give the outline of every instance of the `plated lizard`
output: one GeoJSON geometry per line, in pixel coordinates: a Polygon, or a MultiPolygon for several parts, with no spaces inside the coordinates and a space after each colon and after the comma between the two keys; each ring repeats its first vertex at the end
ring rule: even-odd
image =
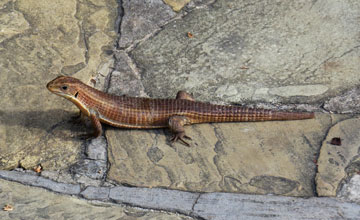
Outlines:
{"type": "Polygon", "coordinates": [[[242,122],[259,121],[282,120],[292,120],[309,119],[314,118],[314,113],[310,112],[289,112],[233,106],[219,105],[195,101],[190,94],[183,91],[177,93],[176,99],[156,99],[136,97],[118,96],[102,92],[83,83],[79,80],[75,78],[67,76],[59,76],[47,84],[47,88],[53,93],[69,100],[75,104],[80,110],[84,114],[90,118],[93,126],[95,129],[94,136],[97,137],[102,134],[102,123],[117,127],[142,129],[159,128],[168,127],[175,134],[171,141],[181,140],[185,145],[190,146],[183,138],[192,139],[185,134],[184,125],[200,123],[221,122],[242,122]]]}

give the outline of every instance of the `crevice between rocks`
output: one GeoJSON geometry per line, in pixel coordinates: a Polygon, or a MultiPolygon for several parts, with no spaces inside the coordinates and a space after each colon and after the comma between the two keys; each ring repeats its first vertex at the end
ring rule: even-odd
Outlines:
{"type": "MultiPolygon", "coordinates": [[[[318,172],[318,164],[317,166],[318,159],[320,154],[321,146],[320,146],[318,151],[316,152],[316,156],[314,155],[315,170],[314,175],[312,179],[312,185],[313,189],[314,197],[318,197],[317,187],[316,176],[318,172]]],[[[308,138],[304,135],[303,136],[303,137],[305,141],[310,147],[311,148],[313,148],[313,146],[308,138]]]]}
{"type": "Polygon", "coordinates": [[[118,17],[116,18],[115,25],[115,29],[118,34],[118,38],[116,40],[116,49],[120,49],[119,41],[121,37],[121,31],[122,21],[125,14],[125,13],[122,0],[117,0],[118,6],[118,17]]]}
{"type": "Polygon", "coordinates": [[[190,214],[194,213],[194,211],[195,207],[198,202],[198,201],[200,198],[202,194],[203,193],[199,193],[195,201],[192,206],[190,214]]]}
{"type": "MultiPolygon", "coordinates": [[[[315,158],[316,162],[316,170],[315,175],[313,180],[314,188],[314,195],[315,197],[319,197],[317,190],[317,186],[316,177],[317,176],[319,172],[318,171],[318,166],[317,164],[320,157],[322,146],[328,136],[331,129],[332,128],[339,123],[343,122],[344,121],[349,119],[347,118],[338,121],[335,123],[334,124],[333,119],[330,115],[330,124],[324,135],[324,138],[321,140],[319,149],[317,153],[317,157],[315,158]]],[[[304,140],[308,141],[307,139],[304,140]]]]}

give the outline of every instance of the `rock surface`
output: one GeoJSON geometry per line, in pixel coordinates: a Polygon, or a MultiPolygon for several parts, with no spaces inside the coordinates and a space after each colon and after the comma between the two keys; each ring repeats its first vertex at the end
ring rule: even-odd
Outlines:
{"type": "Polygon", "coordinates": [[[0,219],[4,220],[11,219],[71,219],[75,220],[86,219],[150,219],[193,219],[188,217],[177,214],[173,214],[162,212],[127,207],[106,203],[94,203],[76,198],[57,194],[49,192],[43,189],[38,189],[16,183],[0,180],[0,206],[1,208],[8,204],[13,207],[13,211],[0,211],[0,219]]]}
{"type": "Polygon", "coordinates": [[[143,38],[147,35],[152,33],[176,15],[162,0],[143,1],[141,0],[122,0],[122,6],[124,11],[124,15],[121,22],[121,34],[118,47],[123,48],[130,46],[134,41],[139,40],[143,38]]]}
{"type": "Polygon", "coordinates": [[[67,122],[75,110],[73,105],[50,93],[45,88],[46,83],[60,74],[75,76],[87,82],[91,74],[94,74],[101,63],[112,58],[106,52],[113,50],[113,45],[117,35],[114,28],[117,12],[117,0],[87,2],[74,0],[58,1],[50,3],[45,0],[6,0],[1,3],[0,19],[1,19],[0,52],[0,103],[2,107],[0,111],[0,169],[10,169],[20,166],[29,169],[40,163],[47,170],[64,169],[80,158],[82,142],[77,137],[82,129],[72,123],[67,122]]]}
{"type": "Polygon", "coordinates": [[[317,192],[319,196],[335,196],[340,189],[340,185],[351,173],[350,168],[352,164],[357,164],[357,169],[351,171],[354,172],[359,172],[359,162],[356,163],[356,160],[359,156],[360,149],[359,146],[360,139],[358,133],[360,126],[360,118],[354,118],[352,119],[344,120],[334,125],[329,131],[326,138],[322,144],[318,161],[318,172],[316,176],[316,180],[317,192]],[[333,138],[341,138],[341,145],[331,144],[333,138]]]}
{"type": "Polygon", "coordinates": [[[145,91],[153,97],[174,97],[178,90],[187,90],[203,101],[220,101],[240,103],[254,101],[293,103],[305,102],[309,103],[318,101],[328,96],[339,94],[345,89],[350,88],[358,84],[359,80],[360,28],[358,24],[358,13],[360,9],[360,2],[348,1],[334,1],[320,0],[315,2],[310,0],[289,2],[285,1],[274,2],[270,0],[256,2],[219,0],[209,6],[193,10],[181,19],[174,20],[166,25],[157,35],[142,43],[131,52],[132,57],[137,65],[141,70],[145,91]]]}
{"type": "Polygon", "coordinates": [[[192,0],[164,0],[165,3],[172,7],[173,10],[178,12],[179,11],[188,3],[192,0]]]}
{"type": "Polygon", "coordinates": [[[355,202],[359,204],[360,204],[360,174],[357,174],[351,177],[349,182],[345,184],[344,185],[341,190],[338,197],[343,198],[347,201],[355,202]]]}
{"type": "MultiPolygon", "coordinates": [[[[179,217],[182,219],[188,219],[184,216],[164,213],[164,211],[169,212],[183,213],[187,216],[197,219],[246,219],[250,218],[263,219],[307,219],[311,218],[320,219],[336,219],[340,217],[347,219],[356,219],[360,212],[360,208],[359,204],[346,202],[331,198],[315,198],[307,199],[276,196],[247,195],[227,193],[207,193],[203,194],[156,188],[151,189],[147,188],[122,187],[98,187],[88,186],[81,193],[77,192],[73,196],[81,196],[85,199],[124,204],[141,208],[149,208],[163,211],[161,216],[155,216],[158,219],[165,215],[164,219],[179,217]]],[[[15,218],[18,216],[19,207],[21,212],[25,203],[27,208],[37,210],[27,213],[30,218],[35,216],[37,219],[44,216],[42,210],[48,215],[52,215],[54,210],[61,213],[68,213],[66,218],[76,219],[77,213],[85,212],[88,206],[96,205],[99,209],[94,209],[89,213],[96,215],[98,211],[101,217],[108,216],[101,211],[113,208],[119,208],[116,204],[102,203],[94,201],[92,203],[79,200],[74,197],[58,196],[40,189],[31,188],[18,184],[0,180],[0,198],[3,198],[4,206],[9,205],[13,207],[10,213],[14,214],[15,218]],[[29,202],[29,197],[34,197],[33,193],[36,197],[29,202]],[[71,207],[63,207],[63,202],[71,207]],[[73,206],[80,210],[74,211],[73,206]],[[30,194],[24,192],[30,189],[30,194]],[[59,204],[58,199],[62,200],[59,204]],[[48,206],[52,207],[50,210],[48,206]]],[[[18,172],[10,171],[2,171],[0,178],[3,178],[6,174],[8,179],[17,181],[25,176],[19,177],[18,172]]],[[[53,190],[52,186],[45,181],[41,181],[38,187],[53,190]]],[[[132,209],[123,207],[125,214],[128,215],[127,211],[132,209]]],[[[135,217],[142,217],[147,211],[143,210],[143,214],[135,217]]],[[[116,211],[121,213],[122,209],[116,211]]]]}
{"type": "Polygon", "coordinates": [[[155,187],[165,187],[175,189],[208,192],[220,191],[301,196],[314,196],[313,181],[315,174],[315,161],[321,143],[331,122],[330,117],[324,114],[318,114],[314,120],[250,123],[230,123],[208,124],[187,126],[186,131],[193,139],[189,148],[179,143],[169,144],[170,132],[162,130],[131,130],[109,129],[106,133],[109,146],[108,147],[110,167],[107,179],[136,186],[155,187]]]}
{"type": "Polygon", "coordinates": [[[358,86],[356,87],[351,89],[342,94],[338,95],[340,96],[333,97],[324,104],[324,108],[329,111],[339,113],[360,113],[360,87],[358,86]]]}
{"type": "Polygon", "coordinates": [[[340,218],[355,219],[360,215],[358,188],[360,165],[357,133],[359,121],[356,115],[335,115],[317,112],[315,120],[279,122],[208,124],[187,126],[186,131],[192,137],[191,148],[168,142],[171,134],[167,129],[147,130],[129,130],[104,127],[106,136],[84,142],[79,135],[92,130],[70,119],[78,111],[74,105],[48,92],[45,87],[48,81],[61,74],[73,76],[103,91],[120,95],[166,98],[175,96],[177,90],[186,90],[194,94],[197,100],[228,104],[242,104],[284,110],[327,111],[339,113],[359,113],[359,59],[360,49],[359,2],[348,0],[259,1],[213,0],[155,0],[148,1],[131,0],[71,0],[61,1],[39,0],[5,0],[0,2],[0,158],[0,209],[8,203],[15,208],[8,212],[0,210],[0,219],[92,219],[186,219],[190,216],[196,219],[292,219],[297,218],[336,219],[340,218]],[[341,199],[317,198],[306,199],[274,196],[243,195],[239,192],[293,196],[336,196],[341,199]],[[119,204],[144,208],[136,209],[117,205],[119,204]],[[25,186],[4,180],[10,180],[32,186],[25,186]],[[29,171],[39,164],[41,170],[29,171]],[[51,193],[37,187],[44,188],[59,194],[51,193]],[[149,211],[148,208],[166,212],[149,211]],[[185,215],[165,213],[169,211],[185,215]],[[14,168],[18,171],[3,171],[14,168]]]}
{"type": "Polygon", "coordinates": [[[240,195],[223,193],[202,194],[194,208],[194,212],[204,219],[219,220],[255,219],[320,219],[324,220],[331,219],[359,219],[360,213],[360,206],[352,203],[340,202],[334,199],[323,198],[298,199],[285,197],[269,196],[240,195]]]}

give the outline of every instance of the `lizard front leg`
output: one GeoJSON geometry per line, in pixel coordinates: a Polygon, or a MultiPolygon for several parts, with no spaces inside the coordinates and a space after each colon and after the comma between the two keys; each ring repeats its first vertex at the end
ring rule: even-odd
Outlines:
{"type": "Polygon", "coordinates": [[[93,135],[95,138],[100,136],[102,133],[102,127],[101,123],[99,119],[99,115],[97,111],[90,109],[90,116],[89,116],[93,126],[95,130],[93,134],[93,135]]]}
{"type": "Polygon", "coordinates": [[[185,132],[184,125],[189,124],[189,119],[184,116],[179,116],[175,115],[177,116],[171,116],[169,119],[168,123],[170,130],[174,133],[174,137],[170,140],[173,142],[175,142],[178,140],[182,141],[183,144],[189,147],[191,145],[185,141],[184,138],[191,139],[189,136],[185,135],[185,132]]]}

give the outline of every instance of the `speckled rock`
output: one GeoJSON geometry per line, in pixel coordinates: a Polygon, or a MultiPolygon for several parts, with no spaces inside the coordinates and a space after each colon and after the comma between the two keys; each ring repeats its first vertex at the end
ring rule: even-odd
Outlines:
{"type": "Polygon", "coordinates": [[[178,12],[179,11],[188,3],[192,0],[164,0],[165,3],[172,7],[173,10],[178,12]]]}
{"type": "Polygon", "coordinates": [[[135,41],[137,41],[143,38],[147,35],[152,33],[176,15],[171,9],[168,5],[167,5],[161,0],[141,1],[143,0],[123,0],[122,5],[124,12],[124,16],[122,17],[120,34],[119,47],[124,48],[129,46],[135,41]]]}
{"type": "Polygon", "coordinates": [[[360,204],[360,174],[354,174],[356,175],[352,176],[348,182],[349,183],[344,184],[338,196],[339,197],[344,199],[348,201],[356,202],[356,203],[360,204]]]}
{"type": "Polygon", "coordinates": [[[359,168],[355,169],[351,169],[352,165],[353,164],[358,167],[359,161],[356,160],[359,156],[360,149],[358,144],[360,141],[358,133],[360,126],[360,118],[354,118],[352,119],[344,120],[334,125],[329,131],[326,138],[322,144],[318,161],[318,172],[316,176],[316,180],[317,192],[319,196],[335,196],[340,189],[341,184],[351,173],[359,171],[359,168]],[[332,143],[332,138],[341,138],[341,145],[332,143]]]}
{"type": "Polygon", "coordinates": [[[117,182],[136,186],[155,187],[165,187],[173,189],[208,192],[219,191],[285,195],[298,196],[314,196],[313,181],[315,174],[315,164],[316,154],[328,128],[332,124],[329,116],[325,114],[317,114],[317,118],[312,120],[273,122],[245,123],[229,123],[207,124],[187,126],[185,131],[193,138],[190,149],[180,143],[170,144],[169,139],[171,135],[168,130],[139,130],[109,129],[105,133],[108,141],[108,152],[110,167],[107,178],[117,182]]]}
{"type": "Polygon", "coordinates": [[[13,207],[13,211],[0,211],[0,219],[4,220],[13,219],[71,219],[75,220],[88,219],[148,219],[193,219],[188,217],[177,214],[173,214],[148,210],[131,208],[107,203],[90,202],[73,197],[61,195],[49,192],[43,189],[26,186],[17,183],[0,180],[0,206],[1,208],[8,204],[13,207]]]}
{"type": "Polygon", "coordinates": [[[359,84],[360,27],[358,23],[358,13],[360,9],[360,2],[348,0],[342,1],[324,0],[314,1],[310,0],[300,1],[279,1],[275,3],[271,0],[251,2],[231,0],[219,0],[207,7],[202,7],[191,11],[181,19],[174,20],[163,27],[157,35],[137,46],[130,54],[141,71],[145,91],[153,97],[170,97],[175,95],[178,90],[187,90],[203,101],[220,101],[241,103],[257,101],[291,103],[314,103],[327,97],[336,95],[347,89],[359,84]]]}
{"type": "Polygon", "coordinates": [[[142,84],[140,76],[137,69],[132,62],[128,55],[124,51],[120,51],[115,54],[116,62],[115,71],[113,71],[108,80],[108,88],[107,92],[118,95],[139,96],[143,97],[147,96],[144,90],[143,84],[142,84]]]}
{"type": "Polygon", "coordinates": [[[87,82],[101,64],[111,58],[113,43],[117,36],[114,28],[118,5],[116,0],[96,1],[80,1],[75,0],[57,1],[38,0],[7,0],[1,2],[0,19],[0,52],[0,97],[0,103],[2,107],[0,111],[0,169],[10,169],[19,166],[29,169],[40,163],[45,170],[64,169],[79,159],[81,154],[82,142],[78,137],[85,129],[69,121],[77,110],[73,105],[49,92],[45,87],[46,83],[60,74],[75,76],[87,82]]]}
{"type": "Polygon", "coordinates": [[[360,113],[360,87],[358,86],[356,87],[351,89],[338,96],[333,97],[327,101],[325,102],[324,107],[326,110],[333,112],[342,113],[360,113]]]}

